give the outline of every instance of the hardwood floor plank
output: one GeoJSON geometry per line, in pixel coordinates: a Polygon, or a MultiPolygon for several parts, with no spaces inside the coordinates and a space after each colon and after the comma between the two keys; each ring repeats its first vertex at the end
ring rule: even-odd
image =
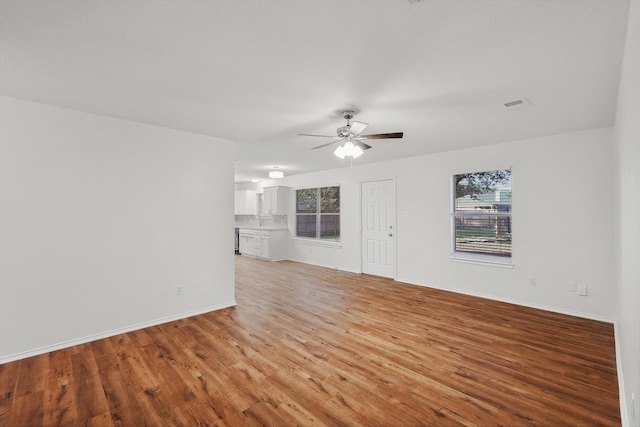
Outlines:
{"type": "Polygon", "coordinates": [[[92,344],[83,344],[84,348],[82,352],[75,353],[70,355],[73,379],[71,385],[76,405],[77,420],[83,423],[101,425],[103,414],[109,414],[109,408],[104,393],[98,367],[91,349],[92,344]]]}
{"type": "Polygon", "coordinates": [[[79,417],[75,411],[76,407],[75,396],[72,391],[73,387],[73,371],[71,361],[71,352],[66,350],[60,350],[60,351],[49,353],[48,362],[46,369],[44,381],[44,390],[45,394],[43,411],[44,411],[43,425],[61,425],[70,424],[79,417]]]}
{"type": "Polygon", "coordinates": [[[44,418],[44,414],[43,410],[44,406],[44,389],[36,392],[25,394],[14,399],[11,412],[6,421],[6,426],[25,426],[34,427],[43,426],[44,418]]]}
{"type": "Polygon", "coordinates": [[[149,426],[256,426],[260,425],[347,426],[382,425],[433,426],[620,426],[613,327],[609,324],[367,276],[286,261],[274,263],[238,256],[236,260],[236,307],[207,313],[0,366],[0,426],[44,425],[149,426]]]}
{"type": "Polygon", "coordinates": [[[12,405],[15,398],[16,388],[17,381],[19,377],[20,362],[14,362],[0,365],[0,425],[7,425],[3,420],[7,420],[11,411],[12,405]]]}
{"type": "Polygon", "coordinates": [[[47,362],[46,358],[38,357],[40,358],[28,358],[19,361],[20,370],[16,385],[14,398],[18,398],[32,394],[38,394],[44,390],[44,386],[45,366],[47,362]]]}
{"type": "Polygon", "coordinates": [[[112,419],[109,413],[103,413],[90,418],[85,421],[80,425],[88,427],[113,427],[112,419]]]}
{"type": "Polygon", "coordinates": [[[257,426],[259,425],[255,419],[248,417],[243,413],[247,408],[256,403],[254,400],[248,407],[243,400],[240,406],[233,396],[229,396],[227,393],[219,392],[212,395],[210,399],[207,399],[207,403],[216,415],[217,418],[221,418],[223,422],[230,426],[257,426]]]}
{"type": "Polygon", "coordinates": [[[100,350],[98,352],[101,356],[96,358],[100,376],[106,400],[108,402],[110,415],[115,426],[132,426],[153,425],[148,422],[156,420],[149,420],[139,403],[136,396],[137,386],[131,383],[131,379],[123,369],[122,348],[117,348],[112,345],[116,340],[105,339],[95,343],[95,347],[100,350]]]}
{"type": "Polygon", "coordinates": [[[176,408],[174,409],[180,414],[180,418],[185,419],[187,426],[208,426],[227,427],[228,425],[224,423],[224,421],[211,407],[211,406],[203,402],[196,400],[176,408]]]}
{"type": "Polygon", "coordinates": [[[266,402],[270,404],[278,413],[284,419],[288,419],[292,420],[286,425],[318,426],[327,425],[323,423],[303,406],[280,389],[271,381],[265,381],[261,387],[263,394],[266,398],[266,402]]]}

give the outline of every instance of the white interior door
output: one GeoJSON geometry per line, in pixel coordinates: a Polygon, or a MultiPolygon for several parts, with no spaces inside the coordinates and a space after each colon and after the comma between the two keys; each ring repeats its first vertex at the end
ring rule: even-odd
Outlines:
{"type": "Polygon", "coordinates": [[[362,241],[362,267],[363,273],[392,278],[395,274],[395,185],[393,180],[375,181],[361,183],[362,241]]]}

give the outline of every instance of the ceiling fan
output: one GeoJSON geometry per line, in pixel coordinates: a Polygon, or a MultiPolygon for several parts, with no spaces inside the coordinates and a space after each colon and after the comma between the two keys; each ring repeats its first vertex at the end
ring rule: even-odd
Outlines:
{"type": "Polygon", "coordinates": [[[353,110],[344,110],[342,113],[343,118],[347,120],[347,124],[337,129],[337,136],[318,135],[310,134],[298,134],[301,136],[306,136],[330,138],[334,141],[311,148],[317,149],[345,142],[335,150],[334,154],[341,158],[348,156],[355,158],[359,157],[363,151],[373,147],[363,142],[365,140],[403,138],[403,132],[378,134],[360,135],[369,124],[355,121],[349,123],[355,113],[353,110]]]}

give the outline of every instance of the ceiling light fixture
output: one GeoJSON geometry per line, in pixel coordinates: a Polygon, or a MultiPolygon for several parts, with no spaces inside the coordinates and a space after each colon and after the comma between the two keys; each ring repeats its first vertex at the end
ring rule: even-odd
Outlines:
{"type": "Polygon", "coordinates": [[[279,169],[279,166],[274,166],[272,171],[269,172],[269,178],[274,179],[280,179],[284,177],[284,172],[276,169],[279,169]]]}
{"type": "Polygon", "coordinates": [[[355,145],[350,141],[348,141],[343,145],[338,147],[334,152],[335,155],[341,159],[348,157],[358,158],[363,154],[363,150],[359,146],[355,145]]]}

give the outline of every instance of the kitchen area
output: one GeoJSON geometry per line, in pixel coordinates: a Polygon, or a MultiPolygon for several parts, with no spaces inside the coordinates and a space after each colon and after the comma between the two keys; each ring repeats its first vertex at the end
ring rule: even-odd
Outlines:
{"type": "Polygon", "coordinates": [[[270,261],[277,261],[287,259],[290,236],[288,225],[288,217],[291,200],[291,191],[289,187],[278,186],[259,189],[236,189],[234,206],[235,220],[235,251],[237,255],[249,256],[270,261]]]}

